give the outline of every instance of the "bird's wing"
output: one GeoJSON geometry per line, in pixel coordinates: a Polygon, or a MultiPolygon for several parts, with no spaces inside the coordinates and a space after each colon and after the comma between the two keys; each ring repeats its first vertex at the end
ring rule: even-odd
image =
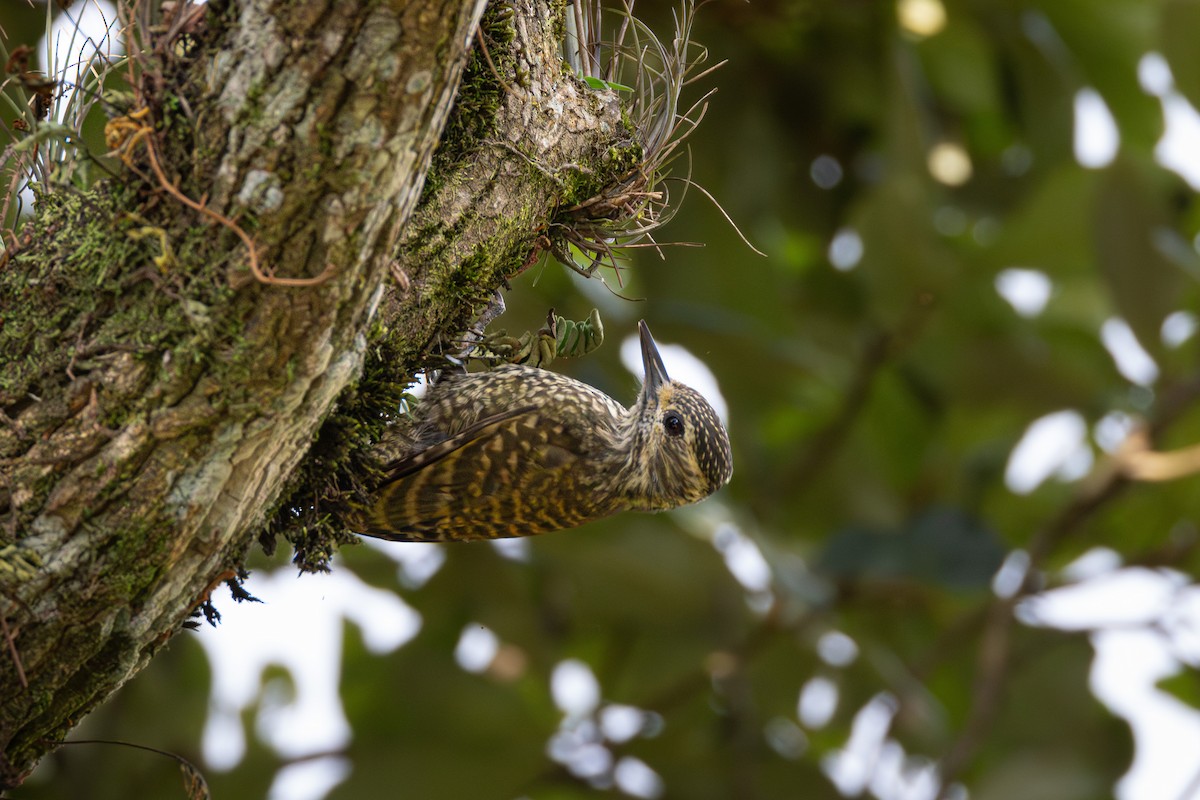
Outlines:
{"type": "Polygon", "coordinates": [[[424,466],[434,463],[476,440],[494,437],[503,423],[519,418],[536,410],[536,406],[527,406],[521,408],[509,410],[488,416],[445,440],[417,452],[391,462],[384,466],[384,470],[387,476],[381,488],[418,471],[424,466]]]}
{"type": "Polygon", "coordinates": [[[361,532],[387,539],[406,541],[461,541],[529,535],[577,524],[583,519],[564,519],[554,512],[562,506],[557,499],[570,490],[572,469],[581,457],[579,442],[558,424],[548,422],[534,406],[491,415],[444,441],[390,464],[387,480],[378,490],[376,499],[361,532]]]}

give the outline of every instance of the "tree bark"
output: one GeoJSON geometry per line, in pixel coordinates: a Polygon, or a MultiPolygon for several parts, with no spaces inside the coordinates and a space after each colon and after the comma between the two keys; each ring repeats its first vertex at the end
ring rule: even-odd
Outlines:
{"type": "Polygon", "coordinates": [[[221,580],[239,571],[255,530],[294,490],[311,442],[367,366],[399,384],[424,364],[431,342],[461,330],[505,277],[521,270],[556,211],[615,177],[634,142],[613,91],[591,91],[562,69],[560,10],[541,0],[521,0],[484,11],[484,0],[404,0],[400,2],[210,2],[197,29],[175,39],[169,25],[143,56],[136,101],[122,119],[142,140],[126,139],[127,169],[89,191],[43,190],[35,217],[0,275],[0,612],[7,655],[0,660],[0,786],[16,786],[74,724],[145,665],[221,580]],[[252,258],[268,281],[251,275],[252,258]],[[314,285],[285,285],[318,275],[314,285]]]}

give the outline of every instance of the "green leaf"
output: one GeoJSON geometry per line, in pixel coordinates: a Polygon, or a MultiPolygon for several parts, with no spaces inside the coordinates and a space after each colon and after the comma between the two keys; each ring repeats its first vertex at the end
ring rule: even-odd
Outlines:
{"type": "Polygon", "coordinates": [[[1155,684],[1158,689],[1172,696],[1194,709],[1200,709],[1200,674],[1190,669],[1184,669],[1174,675],[1160,680],[1155,684]]]}
{"type": "Polygon", "coordinates": [[[583,75],[582,79],[590,88],[598,90],[609,89],[619,91],[633,91],[632,87],[627,86],[616,82],[608,81],[592,76],[583,75]]]}

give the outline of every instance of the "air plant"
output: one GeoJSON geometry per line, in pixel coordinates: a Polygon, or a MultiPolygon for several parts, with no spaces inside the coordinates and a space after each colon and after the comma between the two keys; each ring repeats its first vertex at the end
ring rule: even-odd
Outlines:
{"type": "Polygon", "coordinates": [[[610,266],[620,278],[618,258],[622,249],[651,246],[661,255],[661,245],[653,235],[675,215],[683,198],[671,199],[669,182],[681,183],[685,191],[694,186],[712,201],[712,195],[690,180],[690,154],[687,175],[668,177],[673,162],[686,151],[685,140],[703,120],[713,88],[681,112],[681,96],[683,88],[707,76],[725,62],[703,69],[709,51],[691,38],[697,5],[691,0],[683,0],[673,14],[675,32],[667,44],[633,14],[636,0],[623,0],[621,9],[604,8],[600,0],[577,0],[567,6],[565,58],[582,80],[594,89],[613,90],[628,95],[625,106],[642,148],[642,160],[617,181],[605,186],[598,194],[562,210],[550,229],[551,251],[565,265],[589,277],[601,266],[610,266]],[[605,15],[616,19],[615,30],[605,31],[601,20],[605,15]]]}
{"type": "Polygon", "coordinates": [[[56,4],[46,3],[44,53],[24,44],[15,47],[0,34],[0,61],[4,65],[0,83],[0,130],[7,141],[0,157],[0,174],[4,188],[0,208],[0,221],[6,229],[15,224],[23,210],[23,193],[37,185],[42,191],[52,191],[55,185],[85,186],[90,182],[89,169],[94,160],[83,141],[83,127],[100,99],[109,75],[124,62],[115,54],[118,22],[105,16],[103,8],[92,0],[82,6],[84,12],[91,6],[103,32],[97,39],[86,31],[82,12],[75,16],[64,10],[57,19],[51,11],[56,4]],[[41,61],[41,70],[33,65],[41,61]]]}

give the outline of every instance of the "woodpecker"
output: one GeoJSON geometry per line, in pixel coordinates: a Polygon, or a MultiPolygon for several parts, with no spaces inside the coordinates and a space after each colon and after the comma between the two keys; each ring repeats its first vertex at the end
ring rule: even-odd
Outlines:
{"type": "Polygon", "coordinates": [[[508,365],[484,372],[450,375],[433,385],[417,408],[411,424],[396,432],[402,455],[385,466],[385,479],[374,493],[372,505],[351,522],[353,531],[388,540],[435,542],[470,541],[528,536],[572,527],[626,510],[659,512],[703,500],[729,481],[733,470],[728,434],[710,404],[696,390],[670,379],[645,321],[638,324],[645,378],[635,404],[627,408],[594,387],[554,372],[526,366],[508,365]]]}

